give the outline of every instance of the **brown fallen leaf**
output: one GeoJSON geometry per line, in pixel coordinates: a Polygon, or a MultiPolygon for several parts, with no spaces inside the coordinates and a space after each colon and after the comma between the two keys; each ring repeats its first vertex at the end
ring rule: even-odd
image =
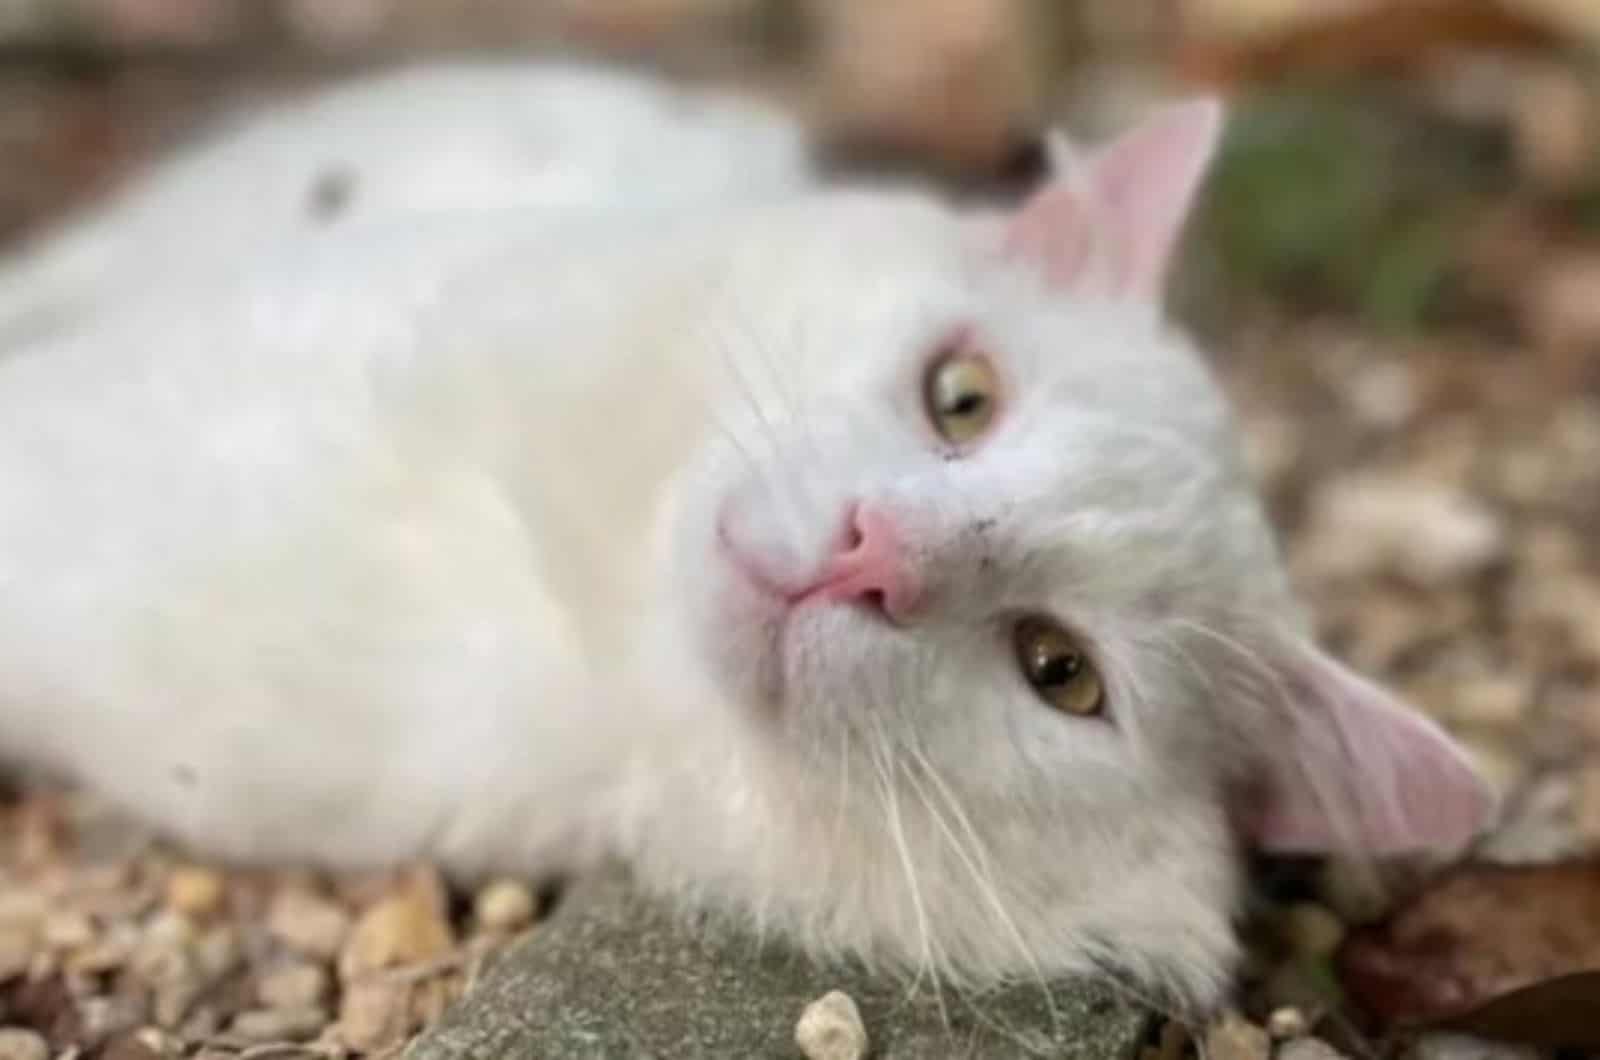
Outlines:
{"type": "Polygon", "coordinates": [[[1517,868],[1474,866],[1452,873],[1378,925],[1354,933],[1338,954],[1338,970],[1348,995],[1380,1023],[1393,1029],[1449,1028],[1550,1047],[1600,1047],[1600,1024],[1592,1016],[1600,1007],[1600,863],[1517,868]]]}
{"type": "Polygon", "coordinates": [[[1182,40],[1174,60],[1179,75],[1191,82],[1223,88],[1266,84],[1309,71],[1405,71],[1417,69],[1424,60],[1450,51],[1470,48],[1522,52],[1547,50],[1559,44],[1560,36],[1548,21],[1495,0],[1395,0],[1381,4],[1361,5],[1352,10],[1301,19],[1279,31],[1250,36],[1243,40],[1182,40]]]}
{"type": "Polygon", "coordinates": [[[1447,1022],[1442,1026],[1481,1038],[1521,1041],[1554,1049],[1592,1049],[1600,1047],[1600,1025],[1594,1015],[1600,1010],[1600,970],[1551,979],[1497,998],[1470,1012],[1447,1022]]]}

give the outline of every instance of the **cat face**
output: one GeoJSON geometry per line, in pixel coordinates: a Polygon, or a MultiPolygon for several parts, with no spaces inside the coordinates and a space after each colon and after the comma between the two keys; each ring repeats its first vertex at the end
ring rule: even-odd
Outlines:
{"type": "Polygon", "coordinates": [[[970,221],[911,204],[847,204],[831,215],[852,243],[802,242],[731,316],[759,315],[768,344],[728,337],[729,399],[691,486],[696,497],[678,534],[698,649],[771,774],[783,777],[789,811],[768,824],[794,841],[780,850],[829,850],[827,884],[808,900],[789,857],[763,848],[744,882],[770,917],[787,908],[802,936],[877,939],[881,950],[979,977],[1116,966],[1183,999],[1210,999],[1225,976],[1238,836],[1272,847],[1316,850],[1341,839],[1382,851],[1467,838],[1487,812],[1482,789],[1442,735],[1306,643],[1261,508],[1237,458],[1225,403],[1188,345],[1164,327],[1153,301],[1177,227],[1212,148],[1217,116],[1205,106],[1177,110],[1084,160],[1009,218],[970,221]]]}
{"type": "Polygon", "coordinates": [[[795,739],[824,739],[834,726],[901,726],[901,736],[957,758],[994,757],[973,779],[1004,777],[1015,761],[1057,764],[1061,755],[1116,763],[1115,775],[1126,778],[1131,729],[1188,743],[1210,728],[1193,709],[1163,709],[1142,720],[1137,685],[1155,670],[1149,654],[1197,650],[1190,622],[1236,637],[1246,608],[1275,621],[1293,621],[1270,540],[1231,450],[1218,397],[1183,345],[1162,334],[1152,318],[1106,302],[1069,302],[1003,268],[993,277],[959,273],[920,305],[903,307],[871,330],[903,352],[828,388],[788,390],[805,411],[778,396],[729,443],[707,544],[711,552],[707,646],[743,702],[795,739]],[[1070,690],[1027,670],[1042,628],[1075,676],[1070,690]],[[1090,703],[1062,708],[1062,696],[1088,696],[1090,703]]]}

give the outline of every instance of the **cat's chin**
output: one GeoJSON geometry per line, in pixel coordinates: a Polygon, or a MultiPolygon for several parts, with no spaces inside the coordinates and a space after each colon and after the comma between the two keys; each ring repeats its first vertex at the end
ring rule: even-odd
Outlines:
{"type": "Polygon", "coordinates": [[[782,708],[785,686],[784,646],[792,609],[787,601],[756,584],[720,550],[713,550],[712,562],[689,591],[696,600],[691,619],[699,649],[726,696],[744,710],[758,717],[771,716],[782,708]]]}
{"type": "Polygon", "coordinates": [[[815,682],[827,641],[851,634],[856,622],[852,606],[823,600],[792,600],[775,591],[733,559],[722,554],[714,568],[715,574],[701,586],[708,604],[698,622],[700,639],[721,685],[740,706],[758,718],[772,718],[804,706],[808,687],[815,682]]]}

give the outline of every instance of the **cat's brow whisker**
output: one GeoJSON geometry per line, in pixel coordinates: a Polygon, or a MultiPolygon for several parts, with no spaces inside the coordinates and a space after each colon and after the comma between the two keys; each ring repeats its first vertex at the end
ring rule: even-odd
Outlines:
{"type": "Polygon", "coordinates": [[[1178,637],[1168,630],[1158,630],[1156,635],[1161,644],[1178,657],[1181,662],[1199,681],[1214,699],[1217,694],[1217,684],[1215,676],[1200,663],[1178,637]]]}
{"type": "Polygon", "coordinates": [[[1171,624],[1211,640],[1243,662],[1259,677],[1263,678],[1281,702],[1288,704],[1294,702],[1290,690],[1277,668],[1273,666],[1257,652],[1232,636],[1196,620],[1185,618],[1174,618],[1169,620],[1171,624]]]}
{"type": "Polygon", "coordinates": [[[717,345],[737,394],[750,412],[755,431],[766,444],[770,457],[770,466],[754,468],[757,481],[773,486],[771,492],[783,525],[791,532],[802,523],[798,517],[804,506],[796,503],[795,493],[805,494],[805,482],[795,483],[792,462],[786,459],[778,434],[742,365],[742,360],[736,351],[735,345],[724,337],[717,345]]]}
{"type": "Polygon", "coordinates": [[[735,341],[721,332],[713,337],[716,348],[723,362],[734,390],[734,395],[749,411],[757,433],[773,448],[773,455],[776,456],[776,438],[763,413],[758,399],[742,369],[735,341]]]}

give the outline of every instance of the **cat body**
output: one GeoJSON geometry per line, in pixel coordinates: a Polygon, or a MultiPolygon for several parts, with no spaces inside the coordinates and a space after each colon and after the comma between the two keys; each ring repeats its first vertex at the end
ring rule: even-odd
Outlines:
{"type": "Polygon", "coordinates": [[[1236,447],[1226,404],[1190,344],[1162,320],[1159,278],[1218,134],[1217,108],[1191,103],[1075,160],[1016,211],[976,217],[912,190],[805,191],[770,202],[643,211],[467,210],[350,225],[337,237],[290,240],[235,274],[168,286],[36,341],[0,364],[0,748],[90,784],[197,848],[230,858],[357,866],[428,857],[459,873],[563,873],[621,855],[647,885],[773,928],[801,945],[973,983],[1110,969],[1187,1006],[1214,1005],[1230,977],[1241,843],[1307,851],[1348,841],[1378,851],[1463,843],[1489,812],[1483,788],[1443,735],[1312,646],[1236,447]]]}
{"type": "Polygon", "coordinates": [[[811,164],[801,126],[786,115],[742,97],[678,86],[638,74],[581,64],[460,62],[427,64],[370,75],[236,118],[73,222],[0,263],[0,341],[73,319],[107,299],[144,289],[155,279],[181,284],[264,253],[276,241],[383,217],[441,210],[541,207],[549,210],[659,208],[780,194],[810,182],[811,164]]]}

